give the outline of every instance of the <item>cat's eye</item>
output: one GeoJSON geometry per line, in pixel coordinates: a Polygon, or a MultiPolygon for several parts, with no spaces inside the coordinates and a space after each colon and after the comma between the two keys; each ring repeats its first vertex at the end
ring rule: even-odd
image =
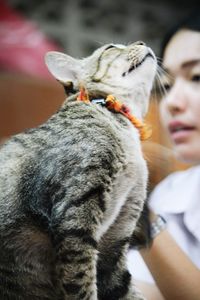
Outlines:
{"type": "Polygon", "coordinates": [[[110,45],[104,49],[107,50],[108,50],[112,48],[116,48],[115,47],[114,45],[110,45]]]}

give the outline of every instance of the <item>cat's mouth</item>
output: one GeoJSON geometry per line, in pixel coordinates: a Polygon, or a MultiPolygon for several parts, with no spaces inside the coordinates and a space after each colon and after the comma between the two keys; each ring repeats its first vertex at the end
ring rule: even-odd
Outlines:
{"type": "Polygon", "coordinates": [[[148,52],[143,58],[142,60],[137,63],[132,64],[128,70],[129,71],[124,72],[122,75],[122,76],[126,76],[127,75],[137,68],[141,65],[142,65],[143,62],[149,57],[153,58],[154,60],[155,58],[151,52],[148,52]]]}

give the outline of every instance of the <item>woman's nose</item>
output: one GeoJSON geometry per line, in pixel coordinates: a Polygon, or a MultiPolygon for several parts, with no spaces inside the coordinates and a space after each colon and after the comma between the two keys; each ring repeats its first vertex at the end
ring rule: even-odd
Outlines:
{"type": "Polygon", "coordinates": [[[166,104],[168,109],[171,114],[177,114],[183,111],[185,108],[186,101],[185,100],[184,85],[180,82],[176,81],[168,93],[165,98],[166,104]]]}

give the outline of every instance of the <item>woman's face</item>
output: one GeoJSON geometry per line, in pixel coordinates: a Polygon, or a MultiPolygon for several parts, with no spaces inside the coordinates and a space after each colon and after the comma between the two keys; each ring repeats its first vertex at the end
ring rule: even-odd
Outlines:
{"type": "Polygon", "coordinates": [[[195,164],[200,162],[200,32],[197,32],[189,30],[180,30],[173,36],[165,50],[163,61],[163,66],[169,75],[169,76],[163,75],[162,80],[167,91],[166,94],[161,101],[160,109],[162,122],[168,133],[177,157],[182,161],[195,164]]]}

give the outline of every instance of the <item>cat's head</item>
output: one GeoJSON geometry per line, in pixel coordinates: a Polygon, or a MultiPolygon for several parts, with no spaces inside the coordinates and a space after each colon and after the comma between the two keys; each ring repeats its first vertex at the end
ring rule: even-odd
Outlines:
{"type": "Polygon", "coordinates": [[[57,80],[66,86],[68,86],[75,91],[79,90],[80,86],[84,86],[89,92],[99,92],[100,95],[105,94],[112,94],[130,106],[128,107],[134,107],[134,110],[138,117],[142,117],[146,112],[148,107],[148,100],[156,71],[157,62],[153,51],[142,42],[137,42],[127,46],[119,44],[108,44],[101,47],[94,51],[92,55],[82,59],[76,59],[63,53],[57,52],[48,52],[45,57],[45,61],[49,70],[57,80]]]}

